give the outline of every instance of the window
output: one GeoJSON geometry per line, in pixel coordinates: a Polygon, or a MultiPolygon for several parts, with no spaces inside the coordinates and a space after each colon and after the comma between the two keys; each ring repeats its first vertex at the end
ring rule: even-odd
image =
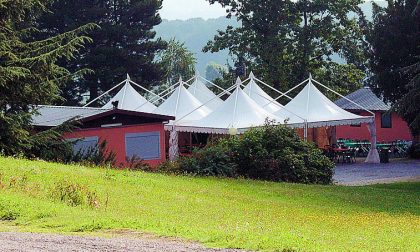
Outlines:
{"type": "Polygon", "coordinates": [[[139,158],[145,160],[155,160],[160,159],[160,132],[149,132],[147,133],[134,133],[126,134],[125,138],[126,144],[126,155],[129,160],[134,157],[139,158]]]}
{"type": "Polygon", "coordinates": [[[97,148],[98,144],[98,137],[94,137],[78,138],[68,139],[68,141],[74,142],[73,147],[73,153],[75,154],[79,154],[77,153],[83,154],[93,149],[93,148],[97,148]]]}
{"type": "Polygon", "coordinates": [[[381,114],[381,127],[384,128],[392,128],[392,118],[391,113],[387,112],[381,114]]]}

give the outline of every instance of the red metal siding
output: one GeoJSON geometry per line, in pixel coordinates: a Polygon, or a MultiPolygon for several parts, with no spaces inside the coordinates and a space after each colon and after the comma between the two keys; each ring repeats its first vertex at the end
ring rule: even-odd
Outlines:
{"type": "Polygon", "coordinates": [[[161,157],[157,160],[152,160],[144,161],[153,167],[155,167],[161,163],[166,160],[165,143],[165,136],[164,125],[161,123],[154,123],[152,124],[146,124],[130,126],[126,126],[109,128],[102,128],[82,129],[71,133],[67,133],[63,136],[66,138],[76,138],[91,137],[95,136],[99,137],[99,141],[106,140],[108,149],[116,153],[116,160],[118,166],[123,167],[127,165],[126,158],[125,135],[128,133],[135,133],[156,132],[160,132],[160,153],[161,157]]]}
{"type": "MultiPolygon", "coordinates": [[[[392,128],[381,128],[381,112],[375,112],[375,119],[377,131],[377,142],[392,142],[398,140],[405,140],[409,141],[412,140],[412,136],[410,132],[409,128],[406,122],[399,116],[395,113],[392,113],[392,128]]],[[[343,126],[337,126],[336,135],[337,133],[337,139],[341,138],[345,139],[364,140],[370,140],[370,135],[367,126],[362,124],[361,127],[353,127],[349,125],[343,126]]],[[[369,116],[370,114],[364,111],[355,111],[359,113],[357,114],[369,116]]]]}

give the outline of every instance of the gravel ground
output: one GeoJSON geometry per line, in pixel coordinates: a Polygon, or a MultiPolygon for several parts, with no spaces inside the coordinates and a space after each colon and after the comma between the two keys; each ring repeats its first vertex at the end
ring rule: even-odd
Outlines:
{"type": "Polygon", "coordinates": [[[411,181],[420,181],[420,160],[391,160],[391,162],[386,164],[366,164],[362,162],[353,164],[338,164],[333,178],[336,183],[342,185],[361,185],[396,182],[411,181]]]}
{"type": "Polygon", "coordinates": [[[0,251],[29,251],[33,252],[40,251],[109,251],[117,252],[122,251],[157,251],[161,252],[172,251],[176,252],[183,251],[240,251],[238,250],[208,249],[196,243],[187,243],[179,240],[171,239],[145,238],[109,238],[87,237],[70,236],[46,234],[22,233],[6,232],[8,233],[0,233],[0,251]]]}

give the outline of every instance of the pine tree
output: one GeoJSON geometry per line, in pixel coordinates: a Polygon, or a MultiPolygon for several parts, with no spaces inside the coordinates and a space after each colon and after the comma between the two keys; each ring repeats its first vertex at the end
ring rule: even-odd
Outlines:
{"type": "Polygon", "coordinates": [[[101,92],[105,91],[121,81],[129,73],[131,78],[138,83],[146,87],[157,83],[162,79],[163,73],[158,64],[154,62],[155,56],[158,51],[165,48],[166,43],[159,39],[155,39],[155,32],[151,29],[162,21],[158,13],[162,4],[160,0],[56,0],[51,8],[52,13],[43,16],[38,25],[39,29],[43,31],[45,35],[53,35],[69,31],[87,23],[96,23],[102,28],[89,35],[94,42],[85,46],[77,56],[71,61],[60,62],[60,66],[72,70],[82,67],[90,69],[94,71],[83,79],[77,79],[67,85],[63,92],[67,105],[80,102],[81,94],[89,91],[90,99],[96,98],[101,92]]]}
{"type": "Polygon", "coordinates": [[[70,79],[79,78],[87,71],[83,70],[72,72],[56,64],[58,60],[67,60],[73,57],[81,47],[92,40],[84,35],[88,31],[92,30],[96,25],[87,24],[71,31],[41,40],[31,40],[36,31],[31,25],[42,12],[46,11],[46,5],[50,1],[35,0],[15,1],[0,1],[0,123],[0,153],[11,155],[28,151],[36,144],[31,138],[31,116],[35,111],[33,106],[37,104],[48,104],[59,99],[59,92],[60,84],[70,79]]]}

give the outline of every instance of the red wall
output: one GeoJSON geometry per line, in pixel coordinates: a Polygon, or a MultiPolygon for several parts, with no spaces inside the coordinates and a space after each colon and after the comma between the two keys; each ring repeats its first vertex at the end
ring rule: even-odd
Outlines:
{"type": "MultiPolygon", "coordinates": [[[[408,126],[406,122],[399,116],[395,113],[392,113],[392,128],[381,128],[381,112],[375,112],[375,118],[377,133],[377,142],[392,142],[398,140],[403,140],[412,141],[412,136],[408,126]]],[[[337,139],[343,138],[343,139],[366,140],[370,140],[370,134],[366,124],[362,124],[361,127],[353,127],[349,125],[343,126],[337,126],[336,133],[337,139]]],[[[369,112],[361,111],[356,111],[361,115],[370,116],[369,112]]]]}
{"type": "Polygon", "coordinates": [[[98,137],[100,142],[106,139],[108,150],[116,152],[116,157],[117,165],[123,167],[127,165],[126,159],[125,136],[128,133],[160,132],[160,151],[161,157],[157,160],[149,160],[143,161],[153,167],[155,167],[164,161],[165,161],[166,157],[165,146],[165,138],[164,125],[161,123],[155,123],[151,124],[145,124],[139,125],[127,126],[108,128],[101,128],[83,129],[75,131],[71,133],[66,133],[63,137],[68,138],[98,137]]]}

